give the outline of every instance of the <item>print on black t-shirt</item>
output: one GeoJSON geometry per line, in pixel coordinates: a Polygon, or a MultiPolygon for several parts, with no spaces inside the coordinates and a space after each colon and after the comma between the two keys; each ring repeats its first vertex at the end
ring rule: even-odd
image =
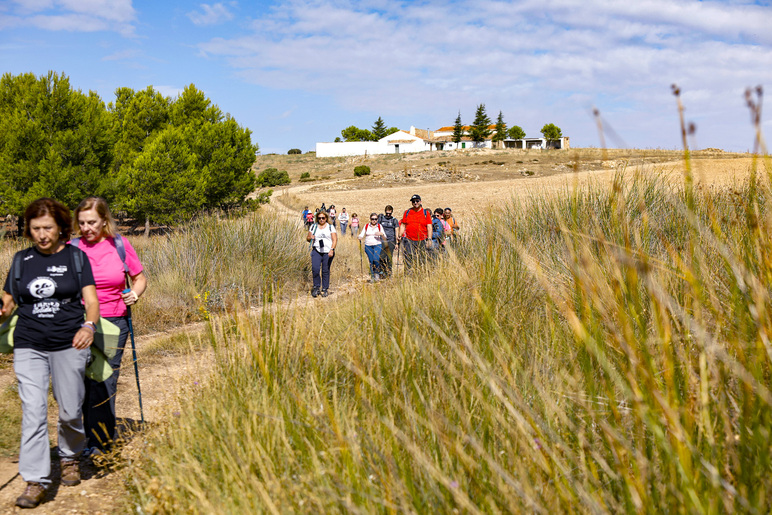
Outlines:
{"type": "MultiPolygon", "coordinates": [[[[63,350],[72,345],[72,339],[84,321],[84,308],[80,298],[80,290],[72,256],[73,252],[83,252],[68,245],[56,254],[42,254],[34,247],[23,250],[22,271],[18,291],[20,303],[17,310],[19,317],[14,335],[14,345],[18,348],[32,348],[45,351],[63,350]]],[[[93,274],[88,258],[83,254],[83,262],[80,287],[94,284],[93,274]]],[[[6,292],[10,291],[10,283],[13,279],[9,271],[4,288],[6,292]]]]}

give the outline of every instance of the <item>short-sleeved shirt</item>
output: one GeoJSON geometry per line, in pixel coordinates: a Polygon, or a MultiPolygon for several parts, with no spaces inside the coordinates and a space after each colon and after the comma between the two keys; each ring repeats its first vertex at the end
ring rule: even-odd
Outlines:
{"type": "Polygon", "coordinates": [[[415,241],[426,240],[428,236],[428,232],[427,225],[432,225],[432,217],[430,212],[428,209],[422,208],[418,210],[412,208],[407,210],[400,221],[401,224],[406,226],[404,235],[409,239],[415,241]]]}
{"type": "Polygon", "coordinates": [[[313,247],[315,250],[323,253],[328,252],[332,249],[332,244],[333,244],[331,235],[336,232],[335,227],[328,223],[323,227],[316,225],[310,229],[314,236],[313,247]]]}
{"type": "MultiPolygon", "coordinates": [[[[127,308],[122,298],[122,292],[126,287],[126,282],[123,263],[119,255],[112,237],[107,237],[100,242],[91,244],[81,237],[78,246],[88,256],[93,272],[100,308],[100,316],[105,317],[122,317],[127,315],[127,308]]],[[[130,276],[135,276],[142,272],[143,268],[134,249],[126,238],[122,238],[126,252],[126,263],[130,276]]]]}
{"type": "MultiPolygon", "coordinates": [[[[66,245],[62,250],[54,254],[43,254],[34,247],[20,251],[22,258],[21,265],[22,269],[19,283],[14,285],[14,290],[18,289],[19,304],[16,310],[19,316],[14,334],[14,347],[19,348],[31,348],[42,351],[55,351],[64,350],[72,346],[72,340],[84,321],[85,309],[81,300],[81,287],[95,284],[89,260],[79,249],[66,245]],[[73,258],[74,253],[82,253],[82,263],[81,280],[79,284],[73,258]]],[[[13,277],[9,271],[3,290],[10,293],[13,277]]]]}

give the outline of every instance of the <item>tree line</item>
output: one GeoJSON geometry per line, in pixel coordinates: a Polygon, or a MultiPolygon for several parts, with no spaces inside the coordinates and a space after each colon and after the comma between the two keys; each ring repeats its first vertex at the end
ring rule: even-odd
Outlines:
{"type": "Polygon", "coordinates": [[[343,141],[348,142],[371,141],[378,141],[384,137],[399,131],[399,129],[395,127],[387,128],[385,123],[380,116],[374,123],[371,130],[365,129],[361,129],[353,125],[346,128],[341,131],[341,137],[336,137],[335,142],[339,142],[343,141]]]}
{"type": "MultiPolygon", "coordinates": [[[[526,133],[520,126],[514,125],[508,128],[503,118],[503,112],[499,112],[495,126],[495,130],[491,130],[492,121],[487,114],[485,104],[479,104],[476,109],[474,120],[466,131],[461,119],[461,115],[460,110],[454,122],[452,140],[458,144],[464,136],[468,136],[476,143],[481,143],[489,138],[494,142],[501,141],[508,138],[513,139],[522,139],[526,137],[526,133]]],[[[543,126],[541,132],[544,138],[550,140],[558,139],[562,137],[562,130],[551,122],[543,126]]]]}
{"type": "Polygon", "coordinates": [[[107,104],[93,91],[86,94],[72,88],[67,75],[50,72],[45,76],[4,74],[0,80],[0,170],[4,171],[0,183],[0,213],[20,216],[31,201],[42,196],[53,197],[74,208],[85,196],[96,195],[105,197],[117,211],[146,224],[173,224],[191,218],[203,210],[234,207],[242,204],[255,187],[255,176],[251,169],[258,147],[251,142],[251,131],[240,126],[229,114],[225,114],[191,83],[175,100],[163,95],[151,87],[137,91],[123,86],[115,91],[115,100],[107,104]]]}

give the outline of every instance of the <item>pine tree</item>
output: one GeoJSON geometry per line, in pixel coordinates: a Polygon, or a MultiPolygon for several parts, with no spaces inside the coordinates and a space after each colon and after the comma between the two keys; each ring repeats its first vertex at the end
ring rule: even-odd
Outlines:
{"type": "Polygon", "coordinates": [[[490,118],[487,116],[484,103],[477,106],[475,118],[469,132],[471,139],[476,143],[481,143],[487,139],[491,134],[490,126],[491,122],[490,118]]]}
{"type": "Polygon", "coordinates": [[[506,132],[507,128],[503,118],[502,112],[500,110],[497,120],[495,132],[493,136],[492,141],[503,141],[506,137],[507,133],[506,132]]]}
{"type": "Polygon", "coordinates": [[[452,137],[452,141],[457,144],[460,143],[464,135],[464,130],[461,119],[460,110],[454,124],[454,128],[452,137]]]}
{"type": "Polygon", "coordinates": [[[109,173],[112,160],[112,145],[109,116],[102,100],[93,92],[87,95],[78,90],[73,90],[66,75],[49,72],[39,78],[31,73],[17,75],[3,74],[0,81],[0,214],[20,215],[31,201],[43,196],[52,197],[73,208],[86,196],[100,193],[101,183],[109,173]]]}
{"type": "Polygon", "coordinates": [[[387,129],[385,123],[380,116],[376,121],[372,127],[372,131],[371,131],[375,141],[379,140],[387,135],[387,129]]]}

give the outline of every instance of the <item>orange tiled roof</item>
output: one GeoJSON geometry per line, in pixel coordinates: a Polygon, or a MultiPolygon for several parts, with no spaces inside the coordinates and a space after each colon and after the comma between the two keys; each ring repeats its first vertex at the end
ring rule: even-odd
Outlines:
{"type": "MultiPolygon", "coordinates": [[[[434,131],[435,132],[441,132],[454,131],[456,127],[452,126],[444,126],[446,127],[441,127],[441,128],[434,131]]],[[[461,129],[468,132],[470,130],[470,126],[465,125],[461,127],[463,128],[461,129]]],[[[497,125],[493,124],[488,126],[489,129],[495,131],[497,125]]]]}

